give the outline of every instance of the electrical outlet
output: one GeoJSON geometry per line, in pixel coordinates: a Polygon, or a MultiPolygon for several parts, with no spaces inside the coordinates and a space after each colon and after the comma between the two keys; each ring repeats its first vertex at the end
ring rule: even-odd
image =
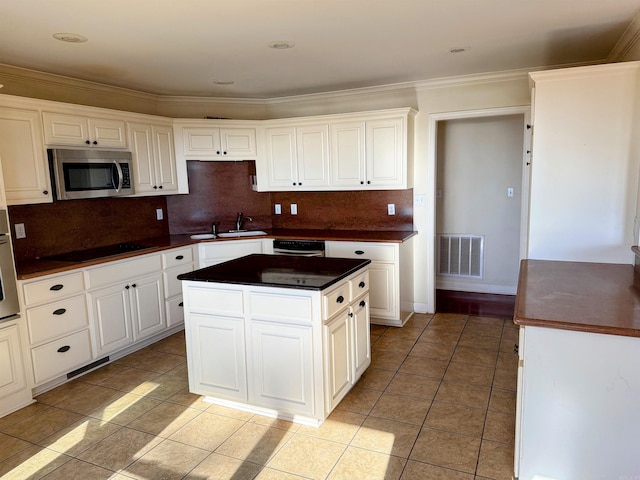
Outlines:
{"type": "Polygon", "coordinates": [[[395,215],[395,204],[388,204],[388,215],[395,215]]]}
{"type": "Polygon", "coordinates": [[[275,204],[274,210],[275,212],[275,214],[280,215],[282,213],[281,204],[275,204]]]}
{"type": "Polygon", "coordinates": [[[507,197],[509,198],[513,198],[514,196],[514,189],[511,187],[510,186],[507,190],[507,197]]]}
{"type": "Polygon", "coordinates": [[[156,209],[156,220],[163,220],[163,210],[161,208],[157,208],[159,209],[156,209]]]}
{"type": "Polygon", "coordinates": [[[298,213],[297,204],[291,204],[291,215],[297,215],[298,213]]]}
{"type": "Polygon", "coordinates": [[[26,238],[25,224],[23,223],[14,224],[15,230],[16,239],[19,239],[26,238]]]}
{"type": "Polygon", "coordinates": [[[423,194],[416,194],[414,200],[415,205],[418,206],[424,206],[426,203],[426,196],[423,194]]]}

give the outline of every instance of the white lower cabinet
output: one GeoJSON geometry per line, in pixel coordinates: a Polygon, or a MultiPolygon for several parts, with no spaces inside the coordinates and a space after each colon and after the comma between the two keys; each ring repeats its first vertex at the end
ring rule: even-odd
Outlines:
{"type": "Polygon", "coordinates": [[[355,301],[352,307],[353,313],[352,323],[353,327],[352,341],[353,347],[354,375],[353,383],[358,380],[371,363],[371,348],[369,336],[370,328],[370,305],[369,300],[370,296],[368,294],[355,301]]]}
{"type": "Polygon", "coordinates": [[[221,242],[204,242],[199,244],[199,250],[200,268],[203,268],[247,255],[263,253],[263,239],[251,239],[249,240],[232,240],[221,242]]]}
{"type": "Polygon", "coordinates": [[[91,351],[91,344],[89,331],[85,329],[62,338],[31,349],[35,384],[39,384],[52,379],[58,376],[62,373],[71,371],[89,362],[92,358],[91,351]]]}
{"type": "Polygon", "coordinates": [[[21,337],[19,327],[15,322],[10,322],[0,328],[0,417],[31,403],[31,391],[26,376],[22,354],[21,345],[21,337]]]}
{"type": "Polygon", "coordinates": [[[330,406],[333,407],[338,404],[350,389],[353,383],[352,346],[352,331],[349,310],[339,314],[324,326],[324,336],[326,355],[327,381],[327,396],[330,406]]]}
{"type": "Polygon", "coordinates": [[[130,297],[125,285],[118,284],[113,286],[97,290],[89,294],[90,303],[92,307],[92,312],[96,350],[97,356],[101,356],[133,343],[130,297]]]}

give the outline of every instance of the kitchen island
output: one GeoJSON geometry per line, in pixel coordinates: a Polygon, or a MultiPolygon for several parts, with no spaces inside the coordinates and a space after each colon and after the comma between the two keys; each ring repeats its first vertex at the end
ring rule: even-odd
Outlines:
{"type": "Polygon", "coordinates": [[[369,333],[369,289],[368,266],[371,260],[254,254],[181,275],[183,290],[189,383],[190,391],[204,396],[212,403],[310,425],[320,425],[360,377],[371,361],[369,333]]]}
{"type": "Polygon", "coordinates": [[[531,260],[522,260],[514,321],[520,328],[515,457],[515,478],[522,480],[607,479],[640,478],[640,464],[637,438],[640,426],[640,305],[639,274],[632,265],[531,260]]]}

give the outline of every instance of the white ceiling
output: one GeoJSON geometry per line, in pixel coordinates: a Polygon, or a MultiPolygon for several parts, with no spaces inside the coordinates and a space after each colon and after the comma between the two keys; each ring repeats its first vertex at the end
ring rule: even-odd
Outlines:
{"type": "Polygon", "coordinates": [[[476,73],[604,61],[640,8],[640,0],[167,0],[0,0],[0,63],[78,78],[155,94],[252,98],[269,98],[423,80],[476,73]],[[89,38],[87,43],[62,43],[51,36],[56,33],[75,33],[89,38]],[[282,40],[296,43],[291,50],[268,49],[268,42],[282,40]],[[450,54],[450,48],[469,48],[464,53],[450,54]],[[213,80],[235,82],[228,86],[214,85],[213,80]]]}

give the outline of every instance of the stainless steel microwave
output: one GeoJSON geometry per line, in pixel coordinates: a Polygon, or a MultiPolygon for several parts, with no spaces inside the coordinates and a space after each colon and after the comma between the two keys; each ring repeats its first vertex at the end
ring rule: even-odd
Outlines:
{"type": "Polygon", "coordinates": [[[87,149],[48,149],[48,154],[54,197],[59,200],[80,199],[133,195],[134,191],[132,173],[132,157],[131,152],[87,149]]]}

